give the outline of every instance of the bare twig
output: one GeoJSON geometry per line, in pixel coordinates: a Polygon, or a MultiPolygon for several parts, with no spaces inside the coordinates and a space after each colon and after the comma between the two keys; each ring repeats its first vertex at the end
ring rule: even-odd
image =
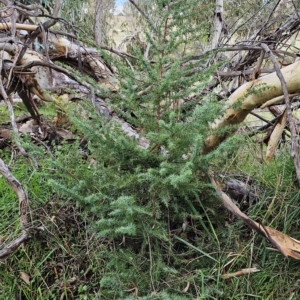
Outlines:
{"type": "Polygon", "coordinates": [[[49,30],[49,32],[54,34],[57,35],[61,35],[69,37],[72,39],[77,39],[77,36],[73,34],[61,31],[55,30],[49,30]]]}
{"type": "Polygon", "coordinates": [[[18,197],[19,202],[20,220],[21,227],[23,230],[28,226],[27,207],[27,197],[20,183],[14,176],[10,171],[8,167],[1,158],[0,161],[0,172],[14,191],[18,197]]]}
{"type": "Polygon", "coordinates": [[[6,90],[8,90],[12,83],[11,78],[12,78],[13,70],[17,63],[17,57],[15,57],[12,64],[11,68],[10,68],[8,77],[6,86],[6,90]]]}
{"type": "Polygon", "coordinates": [[[155,27],[155,25],[151,20],[141,8],[136,4],[134,0],[129,0],[129,2],[133,4],[136,8],[145,18],[150,24],[154,29],[155,27]]]}
{"type": "MultiPolygon", "coordinates": [[[[58,20],[58,17],[61,5],[61,0],[55,0],[55,5],[53,13],[53,18],[43,23],[42,26],[46,32],[50,27],[51,27],[55,25],[58,20]]],[[[34,32],[32,32],[30,36],[22,48],[18,56],[17,62],[19,62],[23,57],[30,44],[32,43],[34,39],[38,37],[38,35],[42,33],[42,30],[40,25],[34,32]]]]}
{"type": "Polygon", "coordinates": [[[9,246],[4,248],[0,250],[0,260],[3,260],[9,257],[22,243],[31,238],[30,237],[28,234],[22,234],[22,235],[13,241],[9,246]]]}
{"type": "Polygon", "coordinates": [[[267,45],[262,43],[261,46],[269,55],[272,62],[276,71],[278,77],[281,83],[282,88],[285,100],[287,112],[287,117],[290,129],[291,135],[291,142],[292,144],[291,155],[293,159],[297,177],[299,183],[300,185],[300,164],[298,152],[299,151],[299,147],[297,137],[298,137],[297,132],[292,113],[290,97],[289,99],[289,93],[287,88],[286,83],[279,66],[276,59],[274,55],[267,45]]]}
{"type": "Polygon", "coordinates": [[[22,3],[18,1],[14,1],[14,5],[23,9],[27,11],[27,15],[28,13],[28,11],[34,11],[38,9],[42,9],[40,7],[36,5],[32,6],[27,5],[22,3]]]}
{"type": "Polygon", "coordinates": [[[253,73],[252,79],[257,79],[261,73],[261,68],[265,55],[265,51],[261,51],[261,55],[260,56],[256,67],[253,73]]]}
{"type": "Polygon", "coordinates": [[[22,230],[22,235],[16,239],[7,247],[1,250],[0,251],[0,259],[5,259],[15,251],[22,243],[30,238],[28,234],[25,229],[28,227],[28,218],[27,214],[28,208],[27,201],[27,197],[20,183],[14,176],[10,171],[7,165],[0,158],[0,172],[17,195],[19,202],[20,223],[22,230]]]}
{"type": "MultiPolygon", "coordinates": [[[[256,70],[257,69],[248,69],[250,70],[236,71],[226,71],[228,72],[223,71],[219,71],[215,72],[215,75],[217,75],[217,74],[222,77],[231,77],[245,75],[249,75],[253,74],[256,70]]],[[[261,73],[272,73],[276,70],[273,68],[262,68],[260,69],[261,73]]]]}
{"type": "MultiPolygon", "coordinates": [[[[232,38],[235,33],[242,27],[255,17],[259,12],[263,10],[268,3],[268,1],[266,1],[266,3],[260,7],[258,11],[257,11],[253,14],[247,19],[242,23],[240,25],[240,20],[242,19],[238,19],[234,25],[232,27],[236,25],[237,24],[239,24],[238,27],[234,28],[236,29],[232,31],[230,27],[229,31],[232,32],[231,35],[227,36],[226,39],[225,43],[229,42],[232,38]]],[[[242,17],[250,15],[249,14],[250,8],[248,12],[247,10],[244,15],[242,17]]]]}
{"type": "Polygon", "coordinates": [[[278,0],[276,4],[270,13],[267,20],[263,25],[262,27],[261,25],[261,28],[257,33],[255,37],[254,36],[253,40],[256,40],[257,36],[259,36],[264,29],[265,31],[266,26],[269,22],[271,18],[271,17],[276,10],[281,1],[282,0],[278,0]]]}
{"type": "Polygon", "coordinates": [[[299,20],[300,18],[300,17],[296,7],[294,1],[292,0],[292,3],[294,7],[296,13],[298,17],[299,20]]]}
{"type": "Polygon", "coordinates": [[[250,112],[250,114],[256,117],[262,121],[272,126],[273,124],[271,122],[257,114],[253,112],[250,112]]]}
{"type": "Polygon", "coordinates": [[[103,45],[98,46],[102,49],[109,51],[120,56],[121,57],[127,57],[135,59],[139,59],[137,57],[132,55],[125,52],[119,51],[110,47],[109,47],[103,45]]]}
{"type": "MultiPolygon", "coordinates": [[[[12,127],[15,134],[18,135],[18,130],[17,125],[15,119],[14,113],[12,105],[4,88],[2,80],[0,75],[0,93],[5,101],[9,111],[11,122],[12,127]]],[[[27,158],[30,158],[30,157],[18,140],[18,139],[16,136],[15,142],[23,156],[27,158]]],[[[34,162],[35,167],[38,167],[38,165],[35,159],[33,158],[31,158],[33,162],[34,162]]],[[[1,74],[2,66],[2,60],[0,60],[0,72],[1,74]]]]}
{"type": "Polygon", "coordinates": [[[27,68],[28,69],[34,66],[41,66],[50,68],[58,72],[60,72],[66,75],[70,78],[76,81],[77,81],[77,77],[65,69],[53,63],[49,63],[36,60],[37,61],[32,61],[23,65],[19,66],[15,66],[13,70],[15,72],[25,72],[27,68]]]}
{"type": "Polygon", "coordinates": [[[55,159],[54,155],[52,154],[51,149],[47,146],[48,145],[36,137],[32,135],[31,138],[43,146],[44,146],[44,147],[48,152],[53,159],[55,159]]]}

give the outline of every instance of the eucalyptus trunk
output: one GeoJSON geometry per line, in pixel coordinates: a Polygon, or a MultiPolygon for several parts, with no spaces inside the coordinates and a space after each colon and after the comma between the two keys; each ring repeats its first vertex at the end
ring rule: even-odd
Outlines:
{"type": "Polygon", "coordinates": [[[95,7],[95,15],[94,34],[95,42],[99,47],[102,43],[103,35],[103,11],[104,5],[103,0],[96,0],[95,7]]]}
{"type": "Polygon", "coordinates": [[[214,26],[213,31],[214,29],[212,40],[212,49],[217,47],[221,36],[223,25],[223,0],[216,0],[216,6],[214,16],[214,26]]]}

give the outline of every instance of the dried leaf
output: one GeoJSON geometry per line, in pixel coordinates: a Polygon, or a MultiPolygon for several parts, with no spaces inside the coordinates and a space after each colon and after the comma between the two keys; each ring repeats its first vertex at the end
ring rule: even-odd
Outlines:
{"type": "Polygon", "coordinates": [[[35,124],[35,120],[32,119],[23,124],[22,125],[19,129],[20,132],[25,133],[32,133],[34,131],[35,127],[38,127],[35,124]]]}
{"type": "Polygon", "coordinates": [[[242,220],[250,227],[255,230],[259,233],[267,238],[273,245],[275,247],[285,256],[290,256],[296,259],[300,260],[300,241],[290,237],[272,228],[259,223],[254,221],[241,211],[232,201],[222,190],[219,184],[211,176],[211,180],[225,207],[236,216],[242,220]]]}
{"type": "Polygon", "coordinates": [[[8,129],[1,129],[0,132],[0,138],[7,140],[11,139],[12,135],[10,130],[8,129]]]}
{"type": "Polygon", "coordinates": [[[261,271],[260,270],[256,268],[245,268],[247,269],[243,269],[239,271],[233,273],[229,273],[221,275],[222,278],[225,279],[226,279],[237,276],[246,275],[257,272],[261,271]]]}
{"type": "Polygon", "coordinates": [[[56,126],[60,127],[64,125],[69,125],[70,122],[69,122],[68,118],[67,118],[65,113],[61,112],[58,112],[57,114],[52,121],[52,123],[56,126]]]}
{"type": "Polygon", "coordinates": [[[58,135],[62,138],[66,140],[70,140],[75,139],[75,137],[71,131],[66,130],[62,129],[57,129],[59,130],[56,130],[57,135],[58,135]]]}
{"type": "Polygon", "coordinates": [[[30,285],[30,276],[26,273],[21,271],[20,274],[21,279],[27,284],[30,285]]]}
{"type": "Polygon", "coordinates": [[[282,134],[286,125],[287,115],[287,111],[285,110],[283,114],[280,117],[278,121],[278,122],[273,130],[269,139],[266,153],[266,157],[267,161],[269,161],[274,157],[275,151],[280,140],[282,136],[282,134]]]}

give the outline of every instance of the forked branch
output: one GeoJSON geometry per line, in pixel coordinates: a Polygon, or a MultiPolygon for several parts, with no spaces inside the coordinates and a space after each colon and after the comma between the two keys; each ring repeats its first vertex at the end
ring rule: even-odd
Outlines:
{"type": "Polygon", "coordinates": [[[14,252],[22,243],[30,238],[29,234],[25,231],[28,226],[28,212],[27,197],[24,191],[20,182],[16,179],[2,159],[0,159],[0,172],[17,195],[19,203],[20,223],[22,231],[21,236],[16,239],[12,242],[6,247],[0,250],[0,260],[6,258],[14,252]]]}
{"type": "Polygon", "coordinates": [[[287,114],[287,118],[290,129],[291,135],[291,142],[292,144],[291,155],[293,159],[297,177],[299,183],[300,185],[300,168],[299,155],[298,153],[299,151],[298,136],[293,116],[291,107],[291,103],[287,86],[286,82],[280,69],[277,61],[274,55],[267,45],[263,43],[261,45],[262,47],[270,57],[276,71],[276,73],[281,83],[282,89],[284,96],[286,106],[287,114]]]}

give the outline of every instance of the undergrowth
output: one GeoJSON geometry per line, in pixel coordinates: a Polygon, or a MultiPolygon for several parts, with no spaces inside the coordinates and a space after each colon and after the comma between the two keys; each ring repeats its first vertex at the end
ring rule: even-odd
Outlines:
{"type": "MultiPolygon", "coordinates": [[[[230,221],[227,212],[222,208],[209,187],[200,193],[202,202],[196,196],[193,201],[183,200],[177,212],[166,206],[160,216],[144,214],[147,205],[133,209],[130,218],[138,219],[141,224],[134,234],[119,233],[116,224],[103,233],[99,224],[102,208],[108,216],[110,211],[121,209],[118,204],[113,203],[107,206],[103,198],[97,198],[100,203],[98,210],[91,210],[91,204],[80,201],[99,191],[99,160],[93,167],[90,163],[91,155],[87,157],[76,144],[65,144],[55,151],[56,161],[45,158],[43,149],[33,147],[41,165],[40,170],[34,170],[23,158],[16,155],[11,162],[11,169],[25,187],[30,199],[30,215],[32,222],[32,239],[14,254],[0,265],[0,299],[12,299],[17,296],[21,299],[134,299],[136,295],[143,299],[297,299],[298,261],[286,259],[279,253],[273,250],[271,244],[236,219],[230,221]],[[232,273],[247,267],[257,267],[261,272],[224,280],[221,274],[232,273]],[[56,190],[53,180],[74,188],[77,194],[67,196],[61,189],[56,190]],[[29,285],[22,278],[22,272],[31,276],[29,285]],[[183,233],[181,227],[185,218],[188,222],[188,228],[183,233]],[[82,180],[87,178],[91,179],[83,190],[82,180]],[[65,163],[68,168],[64,173],[60,167],[65,163]]],[[[256,159],[256,146],[249,141],[245,146],[240,148],[223,167],[221,173],[227,178],[250,178],[259,193],[259,200],[250,207],[244,210],[249,216],[299,239],[298,227],[299,213],[298,205],[299,191],[294,183],[295,177],[292,161],[287,152],[283,152],[267,166],[256,159]]],[[[2,245],[6,244],[19,234],[17,199],[3,179],[0,182],[2,219],[0,231],[2,245]]],[[[116,214],[116,218],[129,218],[126,214],[126,207],[122,206],[123,215],[116,214]]],[[[2,156],[7,162],[12,158],[3,152],[2,156]]],[[[143,191],[144,198],[149,200],[147,192],[143,191]]],[[[219,163],[217,156],[211,165],[219,163]]],[[[117,192],[108,186],[108,191],[117,192]]]]}
{"type": "MultiPolygon", "coordinates": [[[[286,259],[265,240],[227,212],[223,207],[210,183],[208,171],[214,171],[216,179],[225,184],[227,178],[237,178],[252,185],[256,189],[257,199],[251,204],[238,203],[243,211],[256,220],[299,239],[297,228],[300,211],[298,207],[299,191],[295,181],[293,165],[287,151],[283,151],[269,165],[260,163],[255,143],[237,134],[208,155],[202,152],[204,141],[211,132],[210,124],[222,110],[222,104],[213,93],[205,94],[205,88],[211,81],[217,65],[207,66],[208,56],[193,63],[192,54],[197,54],[196,41],[203,39],[208,24],[206,18],[198,20],[197,0],[184,1],[178,0],[173,11],[161,1],[156,2],[160,9],[155,12],[157,26],[145,32],[145,38],[151,47],[150,62],[137,47],[131,50],[136,58],[129,66],[117,62],[120,91],[105,101],[112,108],[106,117],[82,101],[69,106],[67,115],[76,139],[70,143],[53,144],[46,148],[33,145],[27,136],[23,138],[24,148],[38,160],[39,169],[35,169],[12,148],[0,154],[23,185],[29,197],[31,227],[27,228],[32,238],[13,255],[0,264],[0,299],[136,299],[297,299],[298,261],[286,259]],[[123,133],[126,126],[135,128],[138,135],[148,141],[148,147],[137,146],[137,139],[128,137],[123,133]],[[255,266],[260,272],[224,280],[222,275],[255,266]],[[116,114],[123,119],[114,120],[116,114]]],[[[0,184],[0,207],[3,219],[0,225],[0,238],[3,247],[20,234],[17,198],[1,177],[0,184]]],[[[206,6],[203,15],[211,10],[206,6]]]]}

